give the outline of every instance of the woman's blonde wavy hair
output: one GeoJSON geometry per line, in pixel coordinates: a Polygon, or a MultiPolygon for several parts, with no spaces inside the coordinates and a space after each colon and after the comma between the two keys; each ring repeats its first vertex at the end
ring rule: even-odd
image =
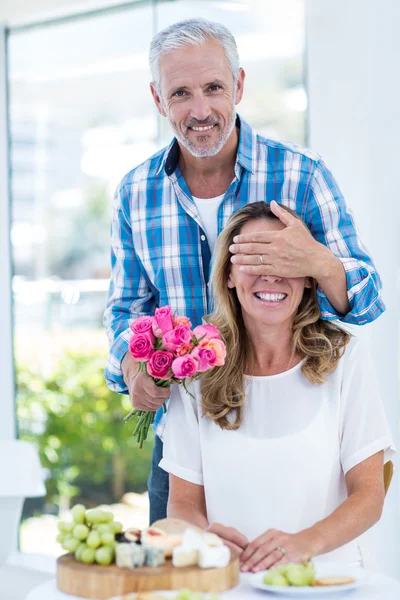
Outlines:
{"type": "MultiPolygon", "coordinates": [[[[229,249],[234,237],[239,234],[244,224],[250,221],[262,219],[277,219],[266,202],[254,202],[247,205],[232,215],[223,231],[217,239],[214,262],[211,277],[211,285],[214,303],[214,311],[204,319],[218,328],[227,348],[226,362],[223,366],[204,374],[201,384],[203,415],[213,419],[222,429],[237,430],[242,422],[245,400],[244,373],[251,374],[254,364],[255,354],[243,320],[241,308],[235,289],[230,289],[227,284],[231,267],[230,259],[232,255],[229,249]]],[[[304,376],[313,384],[321,384],[325,382],[325,375],[334,371],[351,337],[349,333],[331,322],[322,320],[317,300],[316,281],[310,278],[312,288],[305,288],[303,297],[293,322],[293,353],[299,354],[304,360],[301,370],[304,376]]],[[[281,205],[289,213],[301,220],[293,210],[281,205]]]]}

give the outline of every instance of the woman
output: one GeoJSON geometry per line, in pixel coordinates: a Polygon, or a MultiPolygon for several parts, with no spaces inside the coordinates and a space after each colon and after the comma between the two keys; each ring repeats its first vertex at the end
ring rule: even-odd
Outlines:
{"type": "Polygon", "coordinates": [[[233,215],[218,240],[212,277],[215,308],[208,320],[218,327],[227,347],[226,363],[192,384],[194,400],[179,387],[173,388],[164,441],[164,454],[160,466],[170,474],[169,516],[181,518],[218,534],[240,554],[242,570],[255,572],[282,563],[302,561],[319,555],[350,564],[363,564],[365,554],[363,539],[358,537],[379,520],[384,502],[383,465],[393,454],[394,448],[369,358],[360,342],[335,324],[320,319],[315,281],[308,278],[288,278],[249,275],[231,262],[230,246],[234,237],[240,233],[282,230],[284,226],[263,202],[249,204],[233,215]]]}

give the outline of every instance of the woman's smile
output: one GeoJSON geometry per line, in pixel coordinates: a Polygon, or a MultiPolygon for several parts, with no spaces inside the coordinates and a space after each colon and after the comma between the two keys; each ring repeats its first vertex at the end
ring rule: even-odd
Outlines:
{"type": "Polygon", "coordinates": [[[260,302],[266,306],[271,307],[280,306],[286,299],[288,295],[284,293],[276,291],[258,291],[253,294],[256,299],[260,302]]]}

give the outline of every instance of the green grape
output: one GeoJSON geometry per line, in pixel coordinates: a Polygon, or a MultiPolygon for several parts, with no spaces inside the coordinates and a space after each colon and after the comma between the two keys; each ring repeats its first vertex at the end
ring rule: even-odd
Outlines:
{"type": "Polygon", "coordinates": [[[84,505],[80,504],[76,504],[72,509],[72,515],[74,523],[79,524],[83,524],[85,521],[85,516],[86,510],[84,505]]]}
{"type": "Polygon", "coordinates": [[[70,539],[64,540],[64,541],[62,545],[63,549],[68,550],[66,551],[70,552],[74,553],[79,545],[79,541],[76,539],[72,537],[68,538],[70,539]]]}
{"type": "Polygon", "coordinates": [[[288,586],[289,584],[285,576],[282,574],[273,569],[270,569],[265,575],[263,579],[264,584],[268,585],[277,586],[288,586]]]}
{"type": "Polygon", "coordinates": [[[58,521],[57,526],[58,531],[61,533],[66,533],[64,526],[67,524],[63,521],[58,521]]]}
{"type": "Polygon", "coordinates": [[[112,522],[114,517],[112,512],[106,511],[101,511],[102,515],[102,523],[110,523],[112,522]]]}
{"type": "Polygon", "coordinates": [[[113,533],[113,528],[111,527],[111,523],[109,524],[100,524],[96,526],[96,528],[97,532],[101,535],[104,533],[113,533]]]}
{"type": "Polygon", "coordinates": [[[306,564],[290,563],[286,565],[286,578],[290,585],[297,586],[307,586],[311,584],[314,578],[314,569],[312,564],[306,564]]]}
{"type": "Polygon", "coordinates": [[[110,524],[111,529],[112,527],[112,531],[115,535],[116,534],[121,532],[123,527],[122,523],[121,523],[117,521],[112,521],[110,524]]]}
{"type": "Polygon", "coordinates": [[[65,538],[65,534],[63,533],[59,533],[56,537],[56,541],[61,544],[63,544],[65,538]]]}
{"type": "Polygon", "coordinates": [[[101,543],[101,539],[99,533],[96,531],[91,531],[88,536],[86,540],[86,543],[88,547],[94,549],[99,547],[101,543]]]}
{"type": "Polygon", "coordinates": [[[74,537],[80,541],[81,541],[85,540],[88,536],[90,531],[88,527],[86,525],[82,524],[76,524],[74,528],[72,533],[74,537]]]}
{"type": "Polygon", "coordinates": [[[104,566],[108,566],[112,562],[113,558],[113,553],[111,548],[107,547],[101,547],[96,550],[95,555],[95,559],[97,563],[104,566]]]}
{"type": "Polygon", "coordinates": [[[86,564],[93,564],[95,561],[95,550],[87,547],[81,551],[81,561],[86,564]]]}
{"type": "Polygon", "coordinates": [[[105,546],[113,546],[114,544],[115,538],[114,534],[113,534],[109,532],[104,532],[106,533],[101,534],[101,543],[105,546]]]}
{"type": "Polygon", "coordinates": [[[63,525],[63,529],[64,533],[72,533],[73,529],[75,525],[75,523],[71,522],[64,522],[63,525]]]}
{"type": "Polygon", "coordinates": [[[85,543],[81,542],[78,546],[75,552],[75,559],[79,561],[81,561],[81,557],[82,553],[87,547],[85,543]]]}
{"type": "Polygon", "coordinates": [[[102,519],[102,513],[103,512],[98,509],[92,509],[87,511],[85,517],[86,523],[97,524],[103,522],[102,519]]]}

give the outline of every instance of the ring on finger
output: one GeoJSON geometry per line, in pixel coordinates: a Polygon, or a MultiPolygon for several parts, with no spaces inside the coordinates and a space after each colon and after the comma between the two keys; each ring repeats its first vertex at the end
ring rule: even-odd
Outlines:
{"type": "Polygon", "coordinates": [[[264,264],[263,255],[260,254],[259,257],[261,265],[262,264],[264,264]]]}
{"type": "Polygon", "coordinates": [[[281,552],[282,553],[282,557],[284,557],[286,555],[286,551],[283,547],[279,546],[278,546],[273,550],[277,550],[281,552]]]}

